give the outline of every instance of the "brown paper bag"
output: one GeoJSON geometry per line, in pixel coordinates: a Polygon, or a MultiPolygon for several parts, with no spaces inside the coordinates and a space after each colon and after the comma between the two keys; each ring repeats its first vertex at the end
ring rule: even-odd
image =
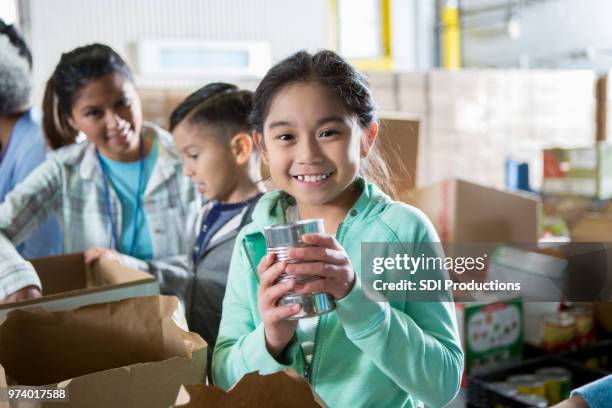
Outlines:
{"type": "Polygon", "coordinates": [[[246,375],[233,387],[226,393],[219,388],[211,385],[183,385],[180,390],[174,408],[191,408],[210,407],[223,408],[250,407],[283,408],[287,407],[296,408],[316,408],[327,407],[322,400],[307,383],[292,368],[269,375],[261,375],[257,372],[253,372],[246,375]]]}
{"type": "Polygon", "coordinates": [[[70,402],[45,403],[44,407],[168,407],[174,402],[181,383],[205,383],[206,361],[206,343],[199,335],[181,330],[172,319],[173,312],[177,309],[178,301],[175,297],[151,296],[93,305],[69,311],[50,312],[40,308],[12,311],[0,327],[0,363],[7,375],[0,378],[10,385],[40,386],[66,388],[70,402]]]}

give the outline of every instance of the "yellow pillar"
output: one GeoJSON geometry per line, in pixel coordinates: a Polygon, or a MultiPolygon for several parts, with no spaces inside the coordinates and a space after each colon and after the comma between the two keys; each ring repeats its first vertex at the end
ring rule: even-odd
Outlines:
{"type": "Polygon", "coordinates": [[[461,68],[461,34],[459,9],[457,5],[456,1],[447,1],[442,10],[442,55],[443,59],[442,64],[443,68],[448,69],[456,69],[461,68]]]}

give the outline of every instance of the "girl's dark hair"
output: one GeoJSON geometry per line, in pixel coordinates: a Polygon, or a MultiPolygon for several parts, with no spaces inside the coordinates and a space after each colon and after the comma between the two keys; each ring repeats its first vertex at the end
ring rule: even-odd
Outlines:
{"type": "MultiPolygon", "coordinates": [[[[269,112],[270,105],[274,97],[286,86],[294,83],[316,81],[327,88],[339,97],[348,113],[355,116],[362,130],[368,127],[376,120],[375,112],[377,108],[365,77],[356,70],[341,57],[333,51],[325,50],[312,54],[302,50],[292,55],[278,63],[269,70],[260,83],[254,94],[253,109],[250,116],[251,123],[256,131],[263,134],[264,122],[269,112]]],[[[360,172],[363,176],[381,187],[384,191],[392,196],[396,197],[397,188],[389,183],[390,177],[386,164],[376,146],[373,146],[367,158],[361,165],[360,172]]]]}
{"type": "Polygon", "coordinates": [[[170,130],[173,131],[179,124],[185,120],[192,126],[208,125],[212,127],[218,137],[227,139],[242,131],[251,132],[249,117],[252,108],[253,98],[253,92],[239,89],[234,85],[225,83],[211,83],[191,94],[175,108],[170,117],[170,130]]]}
{"type": "Polygon", "coordinates": [[[6,35],[13,46],[17,48],[20,55],[27,60],[29,65],[30,69],[32,68],[32,56],[30,51],[24,40],[20,34],[15,29],[14,25],[7,25],[4,20],[0,19],[0,35],[6,35]]]}
{"type": "Polygon", "coordinates": [[[341,99],[349,113],[356,116],[362,128],[369,126],[375,119],[376,106],[366,79],[340,56],[332,51],[322,50],[313,55],[305,51],[299,51],[272,67],[261,81],[255,92],[253,108],[250,118],[252,124],[259,133],[263,133],[263,124],[268,112],[270,104],[274,96],[283,88],[291,83],[316,81],[327,87],[341,99]]]}
{"type": "Polygon", "coordinates": [[[43,99],[43,128],[48,142],[51,148],[55,149],[75,142],[78,131],[69,125],[68,120],[71,114],[72,108],[78,93],[91,81],[96,80],[107,75],[117,73],[122,75],[132,83],[133,77],[131,70],[122,58],[111,48],[102,44],[95,43],[80,47],[62,55],[53,73],[47,82],[43,99]]]}

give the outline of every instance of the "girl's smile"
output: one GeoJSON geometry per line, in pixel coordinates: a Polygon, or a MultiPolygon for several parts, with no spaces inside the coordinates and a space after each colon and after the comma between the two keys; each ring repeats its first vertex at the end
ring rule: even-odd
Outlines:
{"type": "Polygon", "coordinates": [[[314,187],[322,185],[329,180],[329,179],[333,174],[333,172],[327,172],[323,173],[313,174],[308,174],[292,175],[293,179],[299,183],[305,186],[310,186],[314,187]]]}

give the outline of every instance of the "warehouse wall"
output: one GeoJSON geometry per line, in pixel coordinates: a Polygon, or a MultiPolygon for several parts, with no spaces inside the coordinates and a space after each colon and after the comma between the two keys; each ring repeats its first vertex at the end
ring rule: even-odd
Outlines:
{"type": "Polygon", "coordinates": [[[114,0],[94,1],[72,0],[20,0],[20,7],[29,18],[29,26],[24,28],[35,57],[34,78],[36,86],[34,100],[40,100],[42,85],[52,71],[61,53],[78,46],[96,41],[107,43],[123,55],[127,55],[129,47],[139,40],[164,38],[173,39],[190,38],[212,40],[270,41],[273,60],[277,60],[299,48],[316,49],[330,47],[330,12],[328,0],[256,0],[183,0],[179,2],[164,0],[114,0]]]}
{"type": "MultiPolygon", "coordinates": [[[[495,13],[479,14],[477,24],[474,18],[467,17],[463,20],[467,25],[464,30],[464,61],[466,66],[517,67],[522,66],[536,68],[591,68],[606,71],[612,64],[612,51],[607,58],[587,59],[581,56],[588,47],[595,45],[607,46],[612,50],[612,26],[609,22],[612,11],[612,2],[608,0],[541,0],[536,2],[532,1],[523,1],[532,4],[522,9],[521,13],[517,16],[521,30],[520,36],[515,40],[510,38],[507,28],[507,9],[495,13]],[[578,57],[571,58],[572,53],[578,57]]],[[[504,5],[511,2],[507,0],[463,0],[461,4],[466,10],[493,5],[504,5]]]]}

